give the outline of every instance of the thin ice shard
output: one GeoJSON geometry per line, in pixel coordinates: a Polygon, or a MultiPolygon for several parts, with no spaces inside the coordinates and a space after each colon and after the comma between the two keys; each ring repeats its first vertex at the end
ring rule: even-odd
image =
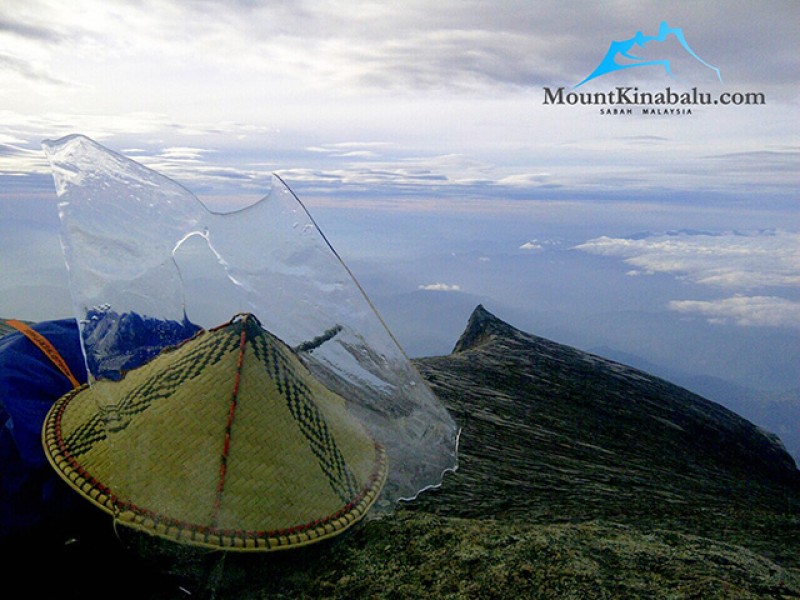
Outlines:
{"type": "Polygon", "coordinates": [[[80,135],[43,143],[54,172],[62,229],[62,242],[68,269],[75,313],[81,325],[82,339],[92,379],[97,379],[132,360],[130,349],[110,344],[102,332],[119,325],[127,314],[168,324],[165,342],[174,343],[193,334],[197,326],[211,328],[239,313],[253,313],[266,329],[291,346],[324,384],[348,400],[349,407],[388,452],[390,472],[384,497],[392,501],[415,496],[420,490],[439,484],[443,473],[456,467],[457,426],[409,361],[348,269],[319,229],[303,205],[283,181],[274,175],[269,194],[251,207],[228,214],[211,213],[187,188],[80,135]]]}

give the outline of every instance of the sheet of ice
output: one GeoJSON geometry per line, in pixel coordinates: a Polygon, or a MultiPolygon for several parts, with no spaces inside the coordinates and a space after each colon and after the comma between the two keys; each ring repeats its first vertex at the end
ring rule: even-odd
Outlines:
{"type": "MultiPolygon", "coordinates": [[[[62,243],[68,269],[75,313],[81,325],[84,348],[93,381],[131,359],[123,345],[108,342],[122,315],[134,314],[170,323],[169,334],[192,333],[191,323],[207,328],[217,326],[241,312],[253,313],[264,327],[295,348],[312,371],[333,390],[345,397],[376,439],[387,448],[391,468],[383,503],[377,510],[390,508],[397,499],[415,496],[420,490],[439,484],[443,473],[456,467],[457,426],[407,358],[344,263],[330,245],[302,203],[279,177],[274,176],[269,194],[251,207],[228,214],[211,213],[187,188],[82,136],[76,135],[43,143],[53,169],[62,226],[62,243]]],[[[135,461],[135,457],[116,457],[120,461],[135,461]]]]}

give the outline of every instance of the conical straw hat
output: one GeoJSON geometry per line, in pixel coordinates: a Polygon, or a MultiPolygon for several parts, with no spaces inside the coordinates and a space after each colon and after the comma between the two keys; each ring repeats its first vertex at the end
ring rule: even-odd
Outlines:
{"type": "Polygon", "coordinates": [[[71,486],[124,525],[176,541],[224,550],[267,551],[298,547],[335,536],[363,518],[376,499],[387,477],[386,453],[347,410],[345,400],[320,384],[283,342],[265,330],[252,315],[243,315],[220,327],[200,333],[178,347],[165,351],[143,367],[130,371],[120,382],[100,381],[74,391],[59,399],[48,413],[43,430],[44,448],[53,467],[71,486]]]}

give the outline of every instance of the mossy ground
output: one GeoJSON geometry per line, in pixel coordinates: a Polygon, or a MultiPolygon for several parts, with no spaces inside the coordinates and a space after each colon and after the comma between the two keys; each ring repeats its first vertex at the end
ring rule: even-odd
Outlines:
{"type": "Polygon", "coordinates": [[[485,598],[601,599],[620,598],[800,598],[800,570],[787,568],[743,546],[672,530],[648,529],[599,521],[546,524],[512,520],[449,518],[426,513],[402,511],[394,515],[369,522],[338,543],[315,554],[312,561],[302,555],[280,557],[276,562],[269,557],[228,557],[225,562],[225,576],[216,591],[218,597],[250,599],[285,598],[443,598],[462,599],[485,598]]]}

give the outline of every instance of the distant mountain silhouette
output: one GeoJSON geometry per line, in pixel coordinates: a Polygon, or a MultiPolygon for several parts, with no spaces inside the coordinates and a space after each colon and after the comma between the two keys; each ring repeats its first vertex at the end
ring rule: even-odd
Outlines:
{"type": "Polygon", "coordinates": [[[638,47],[643,48],[652,42],[664,43],[670,35],[674,36],[687,53],[703,65],[715,72],[721,84],[722,80],[720,69],[704,61],[691,49],[680,28],[672,28],[665,22],[661,22],[657,36],[646,36],[638,31],[635,36],[629,39],[612,42],[606,54],[596,69],[587,77],[575,86],[576,88],[593,79],[611,72],[637,67],[654,66],[662,66],[667,75],[673,76],[670,60],[662,59],[648,60],[631,53],[638,47]],[[634,62],[621,63],[617,62],[619,56],[634,62]]]}

